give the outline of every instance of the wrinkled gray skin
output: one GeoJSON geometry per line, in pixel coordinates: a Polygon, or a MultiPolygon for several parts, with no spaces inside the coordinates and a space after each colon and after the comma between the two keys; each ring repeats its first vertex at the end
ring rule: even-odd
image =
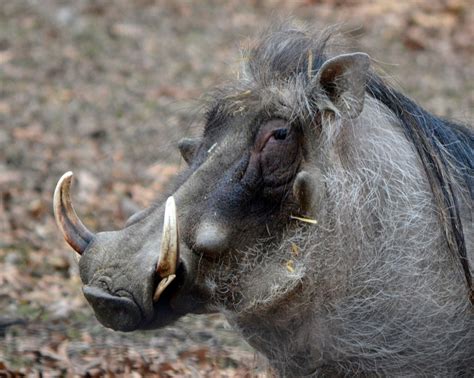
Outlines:
{"type": "MultiPolygon", "coordinates": [[[[210,95],[206,126],[201,139],[181,141],[179,148],[190,167],[178,180],[175,192],[179,230],[180,256],[176,279],[155,303],[152,298],[159,279],[155,272],[160,247],[164,208],[156,205],[133,216],[121,231],[97,233],[80,260],[80,272],[85,294],[99,319],[108,328],[125,331],[163,327],[188,313],[222,312],[249,343],[262,353],[279,374],[286,376],[367,374],[410,375],[471,375],[474,363],[473,309],[460,264],[449,251],[426,172],[412,144],[404,134],[394,113],[365,91],[371,59],[363,53],[339,55],[329,60],[325,36],[316,37],[286,26],[273,32],[247,53],[239,79],[210,95]],[[317,220],[317,225],[293,218],[293,215],[317,220]]],[[[460,204],[467,253],[472,265],[472,201],[462,181],[452,183],[460,204]]]]}

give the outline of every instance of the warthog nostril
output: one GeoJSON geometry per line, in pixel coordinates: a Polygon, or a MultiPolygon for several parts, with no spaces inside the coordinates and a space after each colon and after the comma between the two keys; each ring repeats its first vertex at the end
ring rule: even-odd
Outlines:
{"type": "Polygon", "coordinates": [[[228,231],[225,227],[220,225],[216,223],[207,222],[203,222],[198,228],[196,233],[194,249],[196,252],[201,253],[209,257],[214,258],[224,251],[228,248],[228,231]]]}
{"type": "Polygon", "coordinates": [[[131,331],[136,329],[142,319],[141,312],[137,304],[130,298],[113,295],[99,288],[91,286],[84,286],[83,291],[84,295],[93,308],[97,318],[104,326],[117,330],[124,331],[131,331]]]}

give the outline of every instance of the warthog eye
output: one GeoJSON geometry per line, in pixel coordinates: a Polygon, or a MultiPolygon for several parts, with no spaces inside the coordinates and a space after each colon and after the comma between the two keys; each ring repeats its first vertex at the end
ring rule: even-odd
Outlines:
{"type": "Polygon", "coordinates": [[[275,143],[276,153],[281,148],[280,143],[274,141],[283,141],[291,143],[290,138],[291,134],[287,121],[280,119],[274,119],[269,121],[268,121],[262,125],[256,137],[254,148],[255,151],[261,152],[275,143]]]}
{"type": "Polygon", "coordinates": [[[280,128],[282,129],[278,129],[273,132],[273,138],[277,140],[282,140],[286,139],[286,138],[288,134],[288,129],[286,128],[280,128]]]}
{"type": "Polygon", "coordinates": [[[300,139],[298,131],[289,124],[286,120],[280,119],[272,119],[262,124],[256,136],[253,148],[251,152],[250,159],[242,178],[249,188],[260,183],[263,189],[263,194],[272,197],[276,196],[280,197],[289,186],[289,184],[297,172],[301,159],[300,139]]]}

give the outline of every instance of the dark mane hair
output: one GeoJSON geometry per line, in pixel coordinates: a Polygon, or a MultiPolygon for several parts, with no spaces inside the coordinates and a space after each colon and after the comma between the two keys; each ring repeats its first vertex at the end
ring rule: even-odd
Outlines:
{"type": "Polygon", "coordinates": [[[406,136],[413,144],[421,160],[431,186],[432,191],[439,209],[439,213],[448,245],[454,256],[458,255],[469,288],[471,292],[471,302],[474,301],[472,282],[462,224],[460,218],[460,209],[453,183],[462,181],[467,189],[470,199],[474,199],[474,134],[472,130],[459,124],[438,117],[428,112],[407,97],[386,85],[377,74],[371,74],[367,86],[367,92],[390,109],[398,118],[406,136]]]}

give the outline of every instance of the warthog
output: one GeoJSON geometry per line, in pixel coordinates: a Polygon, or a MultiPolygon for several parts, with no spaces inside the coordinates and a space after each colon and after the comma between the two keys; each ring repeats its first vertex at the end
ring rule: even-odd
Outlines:
{"type": "Polygon", "coordinates": [[[286,25],[275,28],[245,52],[239,77],[209,94],[205,126],[201,139],[182,139],[178,146],[188,166],[165,205],[155,205],[132,216],[121,231],[92,233],[79,221],[70,199],[71,172],[65,174],[59,181],[54,198],[55,218],[66,240],[82,256],[79,263],[84,294],[102,325],[121,331],[162,328],[188,313],[221,312],[243,337],[267,358],[279,375],[345,375],[349,374],[428,375],[471,375],[474,370],[474,325],[471,271],[468,262],[473,259],[473,130],[430,114],[383,81],[371,68],[370,56],[359,52],[339,55],[330,53],[330,33],[314,33],[286,25]]]}

